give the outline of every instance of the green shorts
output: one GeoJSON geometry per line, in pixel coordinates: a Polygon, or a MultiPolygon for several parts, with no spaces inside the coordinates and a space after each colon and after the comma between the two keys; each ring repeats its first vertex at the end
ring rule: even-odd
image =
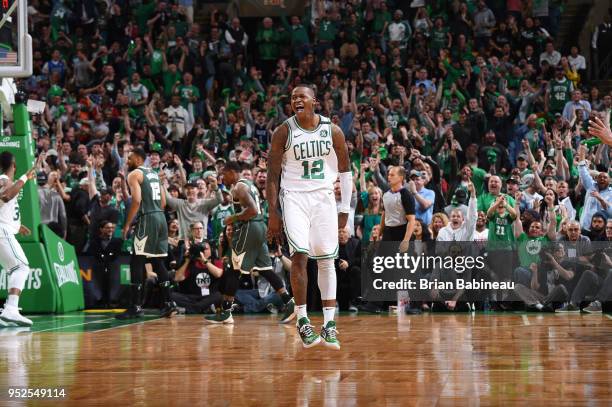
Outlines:
{"type": "Polygon", "coordinates": [[[152,212],[139,216],[135,229],[134,242],[134,249],[133,253],[137,255],[143,255],[147,257],[166,257],[168,250],[168,232],[166,220],[163,212],[152,212]]]}
{"type": "Polygon", "coordinates": [[[235,270],[240,270],[241,273],[248,274],[252,271],[272,270],[272,264],[266,240],[267,227],[263,221],[258,220],[238,224],[233,234],[232,243],[232,263],[235,270]]]}

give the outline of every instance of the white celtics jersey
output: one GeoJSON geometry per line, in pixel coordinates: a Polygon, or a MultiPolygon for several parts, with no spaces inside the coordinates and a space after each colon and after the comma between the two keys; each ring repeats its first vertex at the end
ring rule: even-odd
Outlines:
{"type": "Polygon", "coordinates": [[[300,127],[295,115],[283,122],[288,128],[288,137],[282,162],[281,189],[289,191],[312,191],[322,189],[333,189],[338,175],[338,163],[332,140],[332,126],[329,118],[320,115],[319,125],[315,130],[309,131],[300,127]]]}
{"type": "MultiPolygon", "coordinates": [[[[13,235],[19,233],[21,222],[18,201],[18,195],[12,199],[8,202],[0,201],[0,237],[3,237],[4,233],[5,232],[13,235]]],[[[0,180],[4,179],[8,179],[7,175],[0,175],[0,180]]]]}

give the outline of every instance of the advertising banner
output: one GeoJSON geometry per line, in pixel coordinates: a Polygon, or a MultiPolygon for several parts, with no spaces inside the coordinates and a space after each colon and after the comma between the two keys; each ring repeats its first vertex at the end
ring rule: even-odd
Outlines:
{"type": "MultiPolygon", "coordinates": [[[[20,297],[19,306],[26,313],[50,313],[55,312],[58,305],[59,298],[59,294],[54,274],[47,260],[47,256],[44,245],[40,243],[21,243],[23,249],[28,259],[30,267],[30,274],[26,280],[25,285],[20,297]]],[[[2,269],[0,272],[0,298],[5,299],[8,295],[8,275],[6,270],[2,269]]]]}
{"type": "MultiPolygon", "coordinates": [[[[38,194],[38,188],[35,181],[28,181],[18,196],[18,200],[20,211],[21,223],[32,231],[30,236],[17,235],[17,239],[21,242],[40,242],[40,236],[38,226],[40,223],[40,212],[38,194]]],[[[0,137],[0,151],[9,151],[14,155],[17,166],[15,177],[17,179],[33,166],[35,161],[33,142],[31,137],[15,136],[0,137]]]]}
{"type": "Polygon", "coordinates": [[[41,225],[41,229],[49,264],[57,285],[60,298],[58,303],[57,312],[62,313],[83,309],[84,305],[83,288],[75,251],[72,245],[69,244],[59,237],[45,225],[41,225]]]}

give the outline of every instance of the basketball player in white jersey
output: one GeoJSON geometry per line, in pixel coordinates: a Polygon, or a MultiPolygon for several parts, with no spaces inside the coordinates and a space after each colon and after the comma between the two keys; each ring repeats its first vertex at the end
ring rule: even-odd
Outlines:
{"type": "Polygon", "coordinates": [[[353,181],[349,165],[348,151],[343,132],[327,118],[315,113],[316,98],[313,89],[307,86],[297,86],[291,94],[291,105],[295,115],[285,121],[273,134],[268,162],[268,172],[266,194],[269,204],[269,215],[268,232],[269,238],[281,239],[283,224],[291,255],[291,284],[296,304],[297,328],[304,347],[313,347],[322,341],[326,346],[335,349],[340,349],[334,317],[336,301],[336,273],[333,260],[338,256],[338,229],[346,226],[349,212],[353,181]],[[306,310],[307,280],[306,268],[308,257],[316,259],[318,266],[318,280],[323,306],[324,321],[320,335],[316,333],[308,318],[306,310]],[[341,205],[337,210],[334,192],[334,184],[339,175],[341,186],[341,205]]]}
{"type": "Polygon", "coordinates": [[[32,179],[35,175],[36,165],[14,182],[14,176],[16,169],[15,157],[10,153],[5,151],[0,154],[0,266],[5,269],[8,275],[8,297],[0,317],[0,326],[24,326],[28,327],[32,325],[32,321],[20,314],[18,306],[19,297],[30,271],[28,260],[14,235],[18,233],[27,235],[31,233],[25,226],[21,225],[19,208],[17,198],[19,193],[27,181],[32,179]]]}

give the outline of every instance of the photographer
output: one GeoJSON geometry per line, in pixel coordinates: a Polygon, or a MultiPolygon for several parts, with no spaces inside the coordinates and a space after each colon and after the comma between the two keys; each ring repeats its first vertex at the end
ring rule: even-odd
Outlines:
{"type": "Polygon", "coordinates": [[[185,314],[200,314],[215,311],[210,307],[222,299],[219,290],[220,279],[223,273],[220,262],[211,260],[211,245],[203,239],[204,231],[202,222],[196,222],[190,227],[192,237],[188,245],[184,262],[176,272],[174,279],[178,284],[178,289],[171,293],[171,298],[180,307],[185,308],[185,314]]]}

